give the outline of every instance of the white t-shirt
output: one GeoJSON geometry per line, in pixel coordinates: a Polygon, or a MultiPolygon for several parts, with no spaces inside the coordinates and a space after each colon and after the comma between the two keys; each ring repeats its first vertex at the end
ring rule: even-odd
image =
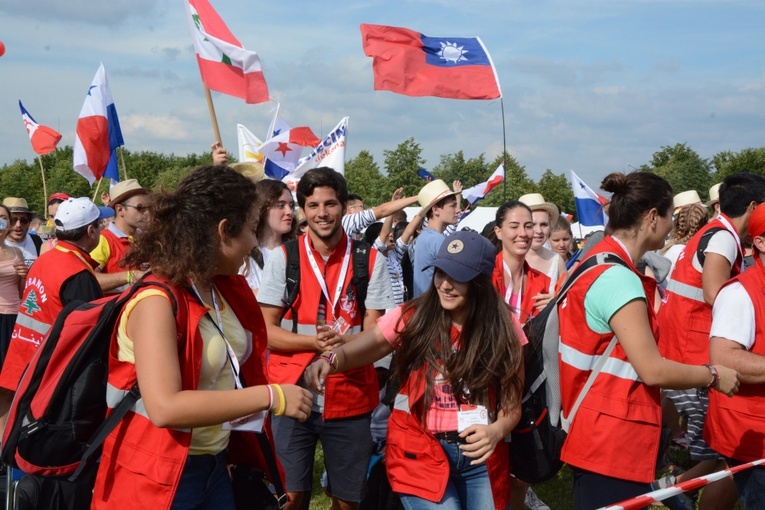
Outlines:
{"type": "Polygon", "coordinates": [[[739,282],[735,282],[722,288],[716,297],[713,306],[713,320],[710,332],[710,337],[718,337],[727,339],[740,344],[749,351],[753,345],[755,338],[755,312],[753,302],[743,286],[739,282]]]}
{"type": "MultiPolygon", "coordinates": [[[[726,258],[732,267],[735,262],[739,252],[739,246],[732,233],[726,230],[721,230],[712,235],[704,252],[705,254],[714,253],[718,254],[726,258]]],[[[692,263],[693,267],[701,273],[702,267],[699,261],[696,253],[694,253],[692,263]]]]}
{"type": "Polygon", "coordinates": [[[8,246],[19,248],[22,252],[25,263],[29,268],[38,257],[37,250],[31,236],[28,233],[23,243],[18,243],[6,237],[5,244],[8,246]]]}

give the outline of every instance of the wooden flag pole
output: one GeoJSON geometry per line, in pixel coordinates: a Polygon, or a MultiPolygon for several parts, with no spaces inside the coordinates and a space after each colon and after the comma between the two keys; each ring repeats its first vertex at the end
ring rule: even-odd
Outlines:
{"type": "Polygon", "coordinates": [[[206,85],[203,85],[207,102],[209,112],[216,142],[222,146],[221,137],[216,115],[212,98],[210,90],[206,85]]]}
{"type": "Polygon", "coordinates": [[[507,201],[507,171],[506,162],[507,158],[506,137],[505,115],[503,99],[504,98],[500,97],[501,110],[502,116],[503,140],[503,203],[507,201]]]}
{"type": "Polygon", "coordinates": [[[127,180],[128,178],[126,167],[124,160],[123,148],[124,147],[120,146],[118,147],[119,151],[120,159],[123,172],[124,176],[124,179],[127,180]]]}
{"type": "Polygon", "coordinates": [[[47,189],[44,168],[40,154],[38,155],[38,159],[41,171],[43,188],[44,198],[43,206],[45,209],[45,213],[44,215],[47,221],[48,218],[47,207],[48,198],[47,189]]]}
{"type": "Polygon", "coordinates": [[[101,183],[103,179],[103,177],[100,177],[98,181],[94,194],[93,199],[94,204],[98,193],[100,186],[101,183]]]}

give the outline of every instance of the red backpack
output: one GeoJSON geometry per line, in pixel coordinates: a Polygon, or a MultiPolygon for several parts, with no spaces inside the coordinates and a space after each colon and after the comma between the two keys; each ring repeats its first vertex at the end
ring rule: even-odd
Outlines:
{"type": "Polygon", "coordinates": [[[177,314],[177,302],[168,287],[156,281],[147,282],[141,281],[117,296],[106,297],[92,302],[75,301],[65,306],[32,358],[21,379],[9,412],[7,424],[3,433],[1,459],[4,463],[18,468],[28,475],[56,479],[59,487],[68,486],[63,492],[81,492],[89,498],[95,473],[94,469],[87,469],[88,476],[80,476],[90,464],[88,460],[97,459],[102,443],[140,396],[136,384],[107,418],[106,392],[109,350],[118,319],[126,303],[139,289],[150,285],[164,288],[173,301],[173,310],[177,314]]]}

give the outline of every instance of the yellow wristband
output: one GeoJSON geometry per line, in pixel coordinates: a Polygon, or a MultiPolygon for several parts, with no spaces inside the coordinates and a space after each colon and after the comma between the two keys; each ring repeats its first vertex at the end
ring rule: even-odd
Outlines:
{"type": "Polygon", "coordinates": [[[281,389],[280,385],[276,384],[271,384],[273,385],[268,385],[274,389],[279,398],[279,405],[277,409],[273,413],[274,416],[279,416],[284,414],[286,410],[286,399],[282,389],[281,389]]]}
{"type": "Polygon", "coordinates": [[[133,277],[132,270],[128,270],[127,272],[126,279],[127,284],[130,285],[132,282],[133,277]]]}

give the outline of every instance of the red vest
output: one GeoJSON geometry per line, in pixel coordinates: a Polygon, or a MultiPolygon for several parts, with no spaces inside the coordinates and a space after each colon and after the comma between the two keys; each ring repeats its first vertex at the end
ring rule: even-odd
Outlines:
{"type": "MultiPolygon", "coordinates": [[[[562,460],[576,467],[616,478],[638,482],[649,482],[654,480],[656,460],[660,441],[661,425],[660,390],[646,385],[640,380],[621,346],[618,342],[573,419],[561,456],[562,460]]],[[[612,339],[613,333],[600,334],[588,328],[584,308],[585,295],[596,279],[611,266],[603,265],[589,270],[572,285],[563,301],[558,305],[561,343],[559,350],[561,395],[563,414],[568,416],[593,367],[612,339]]],[[[653,307],[656,285],[655,280],[640,274],[633,265],[630,258],[613,238],[608,236],[591,250],[590,255],[603,252],[615,253],[628,263],[631,270],[640,277],[647,297],[648,319],[656,339],[658,334],[653,307]]]]}
{"type": "MultiPolygon", "coordinates": [[[[765,457],[765,436],[762,430],[765,422],[765,384],[741,384],[738,392],[732,399],[716,391],[709,391],[709,407],[704,432],[704,437],[708,444],[718,453],[743,462],[749,462],[765,457]]],[[[755,265],[731,280],[726,285],[736,281],[742,284],[753,303],[755,312],[755,341],[750,352],[765,357],[765,271],[765,267],[757,256],[755,265]]]]}
{"type": "MultiPolygon", "coordinates": [[[[119,508],[170,508],[186,460],[191,439],[191,431],[160,428],[153,425],[147,416],[141,400],[134,407],[106,439],[95,484],[92,509],[119,508]]],[[[240,368],[243,380],[250,386],[267,384],[264,368],[265,352],[267,341],[265,325],[260,309],[243,276],[215,277],[214,283],[247,332],[252,334],[252,352],[240,368]]],[[[197,326],[208,311],[188,291],[161,281],[172,288],[178,305],[176,324],[178,335],[178,351],[183,390],[197,389],[201,368],[203,342],[197,326]]],[[[117,360],[116,331],[111,345],[107,399],[110,406],[116,405],[137,380],[134,364],[117,360]]],[[[229,441],[229,463],[254,465],[266,469],[254,433],[232,432],[229,441]]],[[[272,442],[268,421],[265,428],[268,439],[272,442]]]]}
{"type": "MultiPolygon", "coordinates": [[[[328,376],[325,383],[325,396],[324,419],[335,419],[353,417],[371,412],[378,405],[379,393],[376,372],[371,364],[359,368],[328,376]]],[[[297,334],[315,336],[318,312],[322,290],[316,278],[304,247],[304,238],[311,238],[305,234],[297,239],[300,262],[300,284],[299,292],[293,307],[297,312],[297,334]]],[[[306,368],[317,356],[316,351],[286,351],[270,350],[268,360],[269,380],[274,383],[297,384],[306,368]]],[[[353,273],[353,247],[351,247],[349,265],[336,310],[338,316],[350,326],[347,334],[360,333],[364,319],[359,312],[352,283],[353,273]]],[[[325,279],[329,295],[333,297],[340,274],[348,240],[345,234],[325,264],[323,258],[312,248],[314,258],[325,279]]],[[[292,332],[293,320],[292,312],[290,309],[281,322],[282,328],[292,332]]],[[[378,250],[369,249],[369,272],[370,278],[378,250]]],[[[337,318],[332,316],[331,305],[326,305],[327,323],[337,318]]],[[[286,258],[286,249],[282,248],[286,258]]]]}
{"type": "MultiPolygon", "coordinates": [[[[396,397],[394,406],[389,419],[386,447],[386,469],[392,490],[397,493],[412,495],[433,502],[439,502],[444,495],[450,474],[449,462],[440,443],[431,432],[422,426],[416,414],[412,414],[410,410],[421,404],[426,388],[426,366],[412,372],[396,397]]],[[[500,441],[486,463],[493,496],[495,509],[504,510],[508,504],[510,492],[510,469],[508,443],[500,441]]]]}
{"type": "Polygon", "coordinates": [[[22,300],[0,380],[0,386],[15,391],[22,373],[37,348],[63,308],[60,292],[63,285],[70,277],[88,270],[95,277],[93,271],[97,264],[86,252],[67,242],[59,241],[56,247],[40,256],[31,267],[26,279],[22,300]]]}
{"type": "MultiPolygon", "coordinates": [[[[690,364],[702,364],[709,363],[709,336],[712,318],[712,307],[705,302],[703,295],[702,274],[693,267],[692,261],[704,233],[713,228],[726,228],[724,223],[715,218],[697,232],[688,242],[677,260],[676,265],[670,277],[658,318],[663,340],[659,345],[663,356],[674,361],[690,364]]],[[[740,253],[731,269],[731,276],[736,276],[740,271],[742,259],[740,253]]]]}
{"type": "MultiPolygon", "coordinates": [[[[535,316],[542,310],[538,310],[534,307],[535,302],[532,298],[539,294],[547,294],[551,281],[549,276],[533,268],[524,260],[523,267],[526,276],[526,280],[523,286],[522,292],[521,315],[518,319],[522,325],[535,316]]],[[[504,280],[504,264],[501,249],[495,259],[495,267],[492,276],[492,283],[504,300],[507,289],[504,280]]]]}
{"type": "Polygon", "coordinates": [[[102,269],[104,273],[114,273],[126,271],[128,268],[120,266],[120,263],[124,258],[130,248],[132,243],[128,237],[118,237],[115,233],[108,229],[104,229],[100,234],[106,239],[110,252],[110,256],[104,267],[102,269]]]}

